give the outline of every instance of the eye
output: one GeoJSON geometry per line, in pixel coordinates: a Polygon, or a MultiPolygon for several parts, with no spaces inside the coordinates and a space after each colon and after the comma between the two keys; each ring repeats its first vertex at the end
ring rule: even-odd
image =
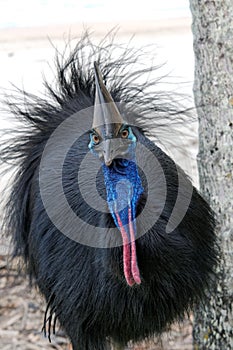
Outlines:
{"type": "Polygon", "coordinates": [[[92,139],[93,143],[97,145],[100,141],[100,139],[98,135],[94,134],[92,134],[92,139]]]}
{"type": "Polygon", "coordinates": [[[129,131],[126,129],[124,129],[121,133],[121,137],[125,139],[128,138],[129,134],[129,131]]]}

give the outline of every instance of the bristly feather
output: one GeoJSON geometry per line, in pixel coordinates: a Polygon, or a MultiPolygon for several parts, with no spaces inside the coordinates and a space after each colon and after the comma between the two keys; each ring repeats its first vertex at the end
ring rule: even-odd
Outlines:
{"type": "MultiPolygon", "coordinates": [[[[151,126],[164,127],[165,119],[168,126],[179,119],[184,121],[187,110],[180,108],[170,96],[150,90],[156,84],[156,80],[140,82],[136,80],[146,75],[158,67],[144,68],[135,72],[133,67],[144,53],[140,50],[134,50],[115,44],[112,37],[106,37],[98,46],[92,43],[89,36],[85,34],[71,53],[68,59],[58,53],[56,58],[57,76],[56,84],[52,86],[46,82],[47,96],[42,99],[22,90],[20,98],[8,101],[8,106],[21,123],[13,138],[6,144],[5,139],[1,146],[1,161],[17,167],[11,191],[6,207],[4,222],[4,229],[13,239],[15,249],[13,254],[23,257],[32,280],[37,284],[47,300],[50,311],[48,318],[48,328],[49,338],[53,312],[71,340],[74,350],[109,350],[109,337],[120,344],[126,344],[129,340],[136,341],[161,333],[173,322],[182,318],[196,303],[201,301],[205,294],[205,289],[209,287],[217,260],[216,236],[214,231],[215,223],[211,209],[194,187],[190,205],[182,222],[174,231],[172,235],[166,233],[165,228],[177,198],[178,181],[177,168],[174,162],[145,136],[145,132],[150,132],[151,126]],[[154,226],[142,237],[137,240],[138,262],[144,283],[134,288],[128,288],[122,276],[122,247],[107,249],[94,248],[82,245],[71,240],[59,232],[50,220],[41,201],[38,177],[40,161],[46,142],[57,127],[72,114],[94,105],[95,88],[93,69],[94,60],[101,68],[105,84],[116,102],[124,102],[135,117],[134,126],[134,133],[139,141],[159,160],[165,175],[168,191],[164,210],[154,226]]],[[[77,193],[76,175],[84,152],[88,152],[77,145],[71,151],[64,166],[64,185],[69,203],[78,215],[81,207],[86,220],[102,220],[83,204],[77,193]]],[[[188,177],[179,169],[184,182],[190,185],[188,177]]],[[[83,145],[88,145],[88,137],[84,134],[83,145]]],[[[45,315],[44,329],[46,329],[48,309],[45,315]]],[[[155,172],[155,184],[160,185],[155,172]]]]}

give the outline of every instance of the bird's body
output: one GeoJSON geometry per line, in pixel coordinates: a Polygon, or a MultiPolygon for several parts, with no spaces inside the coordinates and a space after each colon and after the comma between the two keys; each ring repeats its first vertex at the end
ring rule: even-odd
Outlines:
{"type": "MultiPolygon", "coordinates": [[[[15,111],[26,123],[26,127],[11,147],[2,150],[2,159],[19,159],[19,168],[7,207],[6,226],[13,236],[16,254],[23,256],[31,276],[48,302],[49,311],[44,318],[50,332],[53,316],[58,319],[72,343],[74,350],[105,350],[110,348],[111,340],[122,347],[129,341],[139,341],[147,337],[160,334],[173,322],[180,319],[203,297],[216,261],[214,222],[209,206],[192,185],[186,175],[163,151],[147,138],[140,124],[144,117],[129,106],[140,97],[136,87],[125,87],[120,79],[108,86],[113,100],[126,103],[114,112],[118,117],[112,130],[105,120],[100,125],[92,115],[98,112],[94,88],[100,83],[100,95],[103,90],[97,64],[95,68],[97,77],[94,82],[94,70],[80,66],[79,54],[81,43],[75,50],[67,64],[58,66],[59,74],[59,84],[57,93],[49,87],[50,94],[57,103],[36,98],[32,104],[29,94],[26,98],[28,105],[24,112],[21,107],[15,107],[15,111]],[[102,145],[108,146],[115,138],[121,146],[120,155],[108,158],[102,145]],[[93,206],[85,198],[90,189],[93,172],[97,190],[93,195],[93,201],[99,196],[93,206]],[[81,220],[80,225],[67,218],[63,195],[72,211],[81,220]],[[181,207],[180,221],[171,220],[175,206],[182,202],[185,208],[181,207]],[[71,123],[57,144],[56,133],[69,119],[71,123]],[[64,193],[60,195],[57,181],[62,163],[61,182],[64,193]],[[76,131],[78,136],[67,147],[65,139],[74,136],[76,131]],[[82,109],[93,111],[82,116],[82,109]],[[90,128],[83,128],[86,121],[90,128]],[[84,177],[78,177],[82,169],[84,177]],[[167,229],[170,221],[173,229],[167,229]],[[88,154],[88,163],[84,162],[88,154]],[[139,219],[145,211],[145,217],[139,219]]],[[[100,54],[106,50],[97,49],[98,62],[106,81],[111,68],[116,71],[127,65],[127,60],[104,65],[100,54]]],[[[141,106],[138,111],[157,110],[141,106]]]]}

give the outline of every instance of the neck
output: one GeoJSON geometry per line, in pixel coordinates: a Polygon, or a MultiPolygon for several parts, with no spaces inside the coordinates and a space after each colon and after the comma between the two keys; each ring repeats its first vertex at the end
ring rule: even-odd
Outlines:
{"type": "Polygon", "coordinates": [[[110,211],[116,226],[119,230],[122,236],[124,267],[124,272],[127,283],[131,286],[136,283],[140,284],[141,281],[137,263],[135,242],[136,236],[136,214],[137,204],[141,195],[143,192],[143,188],[136,164],[134,160],[124,160],[118,159],[113,162],[112,166],[108,167],[103,164],[103,169],[107,194],[107,200],[110,211]]]}

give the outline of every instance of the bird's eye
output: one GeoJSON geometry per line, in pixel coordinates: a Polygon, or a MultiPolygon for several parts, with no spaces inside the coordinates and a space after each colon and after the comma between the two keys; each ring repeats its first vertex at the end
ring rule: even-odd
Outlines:
{"type": "Polygon", "coordinates": [[[128,138],[129,134],[129,131],[126,129],[124,129],[121,133],[121,137],[125,139],[128,138]]]}
{"type": "Polygon", "coordinates": [[[94,134],[92,136],[92,141],[95,142],[93,143],[97,145],[100,141],[100,139],[98,135],[94,134]]]}

